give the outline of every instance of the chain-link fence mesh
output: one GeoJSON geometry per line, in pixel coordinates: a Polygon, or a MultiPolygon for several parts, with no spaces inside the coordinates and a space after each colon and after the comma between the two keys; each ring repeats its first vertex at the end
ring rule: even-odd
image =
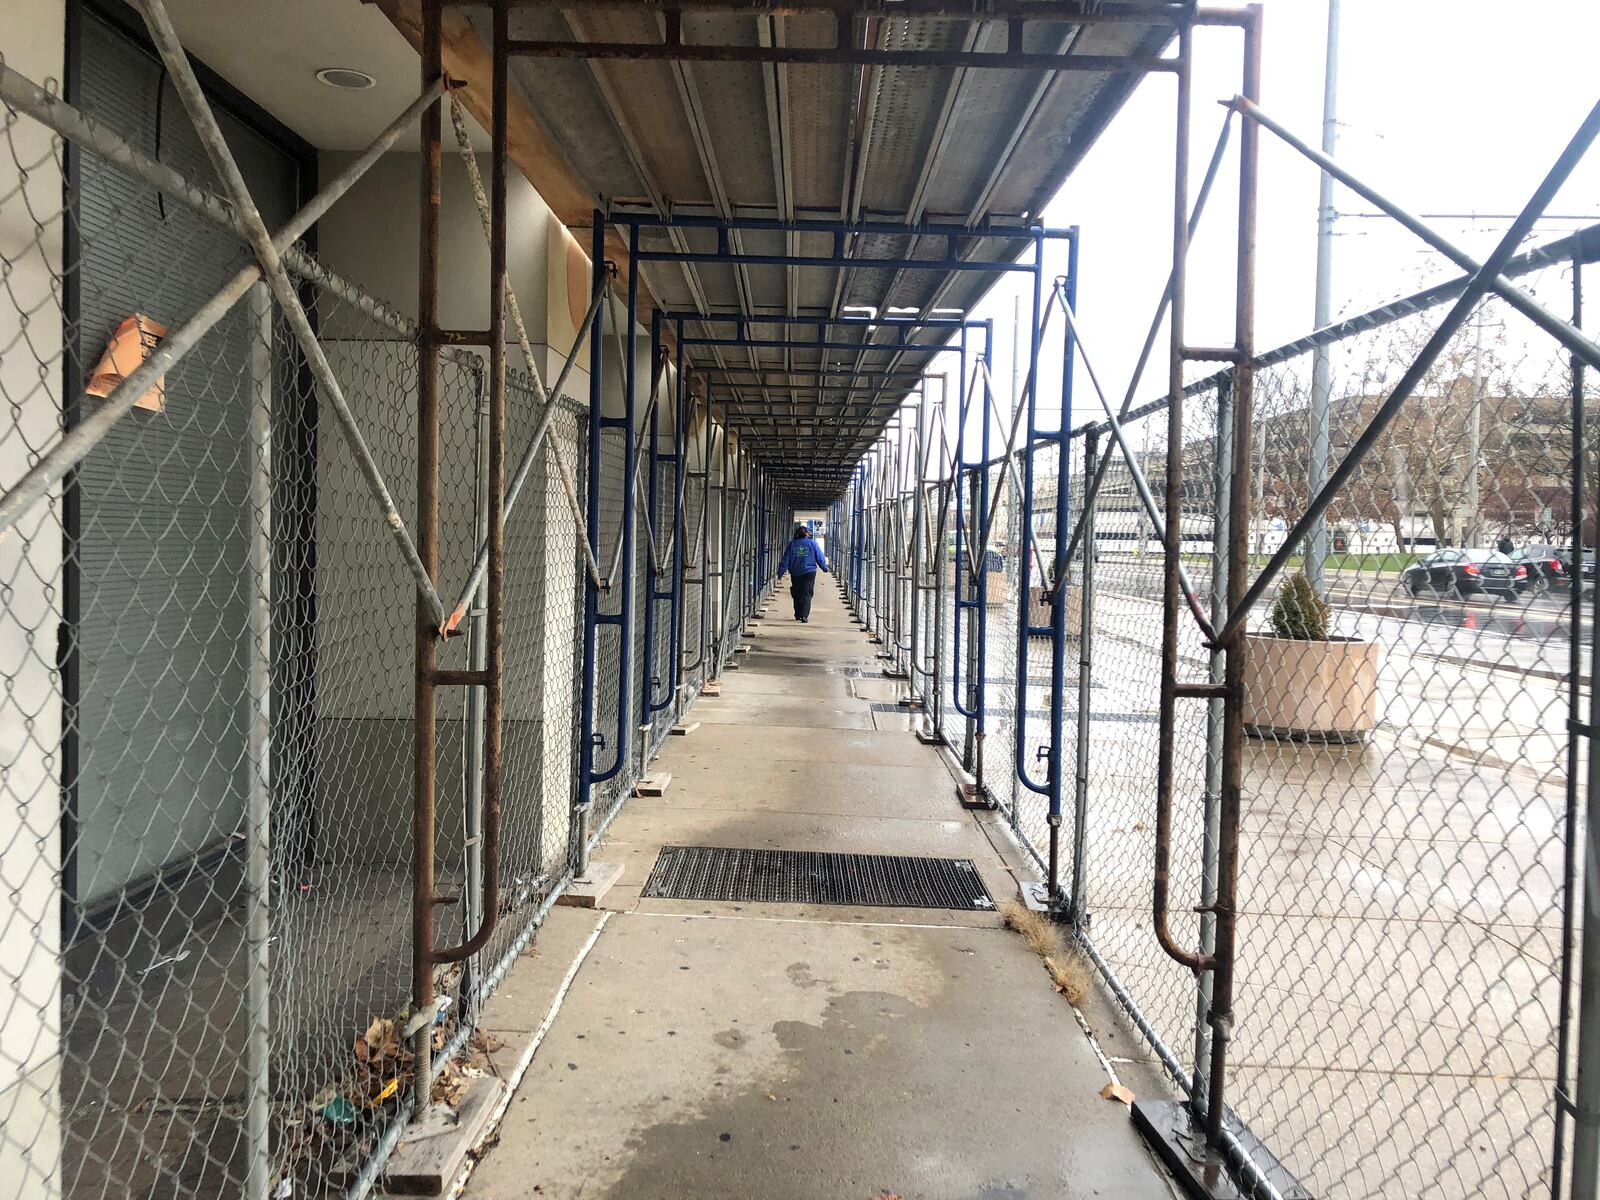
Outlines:
{"type": "MultiPolygon", "coordinates": [[[[636,570],[621,586],[610,586],[600,595],[597,610],[601,616],[622,619],[625,600],[632,599],[633,614],[629,618],[634,631],[628,669],[629,695],[624,701],[623,625],[614,621],[600,624],[597,630],[594,769],[603,772],[617,768],[614,777],[596,786],[593,800],[601,820],[606,819],[630,792],[636,780],[634,747],[638,744],[636,713],[641,656],[637,588],[625,596],[624,589],[631,589],[636,570]]],[[[623,552],[624,491],[631,486],[631,476],[626,468],[624,444],[620,435],[602,436],[599,532],[602,570],[623,552]]],[[[634,556],[635,566],[644,549],[636,544],[634,556]]]]}
{"type": "MultiPolygon", "coordinates": [[[[585,532],[574,524],[548,451],[539,456],[506,529],[506,613],[503,640],[505,709],[502,729],[501,920],[482,958],[498,964],[524,937],[529,923],[517,916],[549,897],[563,878],[570,851],[579,749],[574,720],[582,662],[583,571],[580,544],[585,532]]],[[[520,372],[508,372],[508,442],[520,450],[534,433],[541,410],[529,382],[520,372]]],[[[583,409],[565,399],[545,436],[561,446],[568,463],[582,464],[587,415],[583,409]]]]}
{"type": "Polygon", "coordinates": [[[1006,540],[1020,513],[1021,498],[1003,464],[986,468],[985,490],[991,510],[988,541],[984,542],[985,520],[980,517],[973,521],[974,543],[970,552],[980,580],[978,585],[986,611],[982,674],[984,685],[984,735],[980,748],[984,781],[994,799],[1004,807],[1016,827],[1022,789],[1016,772],[1016,740],[1019,717],[1019,699],[1026,695],[1026,683],[1018,676],[1019,599],[1025,586],[1026,558],[1006,540]]]}
{"type": "Polygon", "coordinates": [[[675,676],[673,666],[674,626],[681,610],[681,590],[673,548],[679,536],[675,514],[679,470],[675,462],[658,463],[654,526],[643,530],[645,538],[654,538],[654,552],[647,545],[642,577],[650,588],[652,644],[649,649],[649,668],[640,711],[642,732],[646,741],[646,757],[653,755],[665,739],[676,715],[675,676]]]}
{"type": "Polygon", "coordinates": [[[710,513],[707,501],[707,476],[704,468],[691,465],[685,480],[681,537],[683,546],[683,630],[680,660],[683,688],[681,703],[686,704],[698,693],[708,678],[710,623],[708,619],[712,593],[707,580],[709,557],[708,545],[710,513]]]}
{"type": "MultiPolygon", "coordinates": [[[[1230,1110],[1314,1196],[1522,1197],[1550,1191],[1556,1152],[1558,1061],[1573,838],[1582,838],[1573,768],[1583,758],[1568,727],[1590,685],[1585,626],[1593,597],[1597,464],[1592,432],[1574,429],[1574,380],[1569,355],[1504,300],[1487,300],[1467,320],[1327,512],[1322,556],[1301,544],[1246,626],[1237,974],[1228,1100],[1230,1110]],[[1585,488],[1574,501],[1574,466],[1582,458],[1585,488]]],[[[1024,631],[1050,624],[1036,555],[1050,564],[1084,508],[1087,450],[1108,465],[1062,592],[1067,632],[1062,688],[1061,879],[1087,951],[1116,983],[1128,1013],[1185,1091],[1209,1060],[1205,997],[1192,972],[1162,950],[1151,919],[1161,732],[1168,415],[1152,404],[1125,423],[1125,451],[1105,426],[1075,437],[1065,479],[1053,445],[1033,448],[1032,531],[1022,529],[1019,483],[993,467],[987,473],[993,529],[977,581],[956,576],[955,489],[938,472],[947,554],[936,575],[938,670],[918,690],[967,701],[978,614],[957,598],[984,600],[984,735],[949,707],[931,724],[967,763],[1042,862],[1050,850],[1047,798],[1018,784],[1016,726],[1028,775],[1043,782],[1050,737],[1051,639],[1024,631]],[[1056,488],[1069,489],[1069,527],[1053,527],[1056,488]],[[1074,859],[1076,801],[1083,800],[1082,859],[1074,859]],[[1130,459],[1156,499],[1147,511],[1130,459]]],[[[1349,322],[1327,344],[1325,385],[1309,342],[1264,355],[1254,376],[1252,461],[1241,470],[1231,462],[1232,378],[1191,367],[1179,443],[1178,562],[1203,611],[1226,612],[1226,518],[1234,478],[1249,491],[1245,556],[1251,578],[1277,550],[1326,474],[1345,457],[1437,325],[1453,292],[1439,288],[1349,322]]],[[[1211,950],[1213,894],[1222,774],[1223,701],[1198,695],[1173,704],[1167,922],[1177,946],[1211,950]]],[[[883,548],[870,474],[859,471],[835,518],[850,540],[840,558],[861,563],[851,603],[888,640],[897,632],[879,597],[883,548]]],[[[1180,597],[1172,678],[1184,685],[1220,684],[1222,665],[1180,597]]],[[[1517,281],[1556,313],[1572,309],[1575,267],[1561,251],[1531,257],[1517,281]]],[[[958,476],[969,523],[978,467],[958,476]]],[[[976,555],[980,530],[968,527],[963,554],[976,555]]]]}
{"type": "MultiPolygon", "coordinates": [[[[1593,538],[1593,466],[1575,525],[1573,387],[1568,357],[1502,300],[1481,304],[1436,362],[1327,515],[1327,553],[1319,583],[1333,659],[1309,660],[1282,634],[1299,616],[1292,590],[1253,614],[1244,716],[1254,734],[1246,743],[1239,1016],[1241,1045],[1232,1103],[1316,1194],[1519,1197],[1550,1189],[1568,839],[1579,834],[1569,819],[1571,676],[1590,669],[1574,648],[1576,591],[1593,538]]],[[[1257,374],[1254,538],[1271,554],[1309,476],[1307,416],[1315,385],[1312,355],[1298,355],[1257,374]]],[[[1437,312],[1424,312],[1330,347],[1327,430],[1336,463],[1437,324],[1437,312]]],[[[1519,281],[1552,310],[1571,306],[1572,266],[1551,266],[1519,281]]],[[[1302,553],[1290,567],[1316,570],[1302,553]]]]}
{"type": "MultiPolygon", "coordinates": [[[[1075,754],[1080,738],[1087,742],[1081,785],[1085,824],[1080,905],[1088,918],[1090,945],[1131,995],[1150,1034],[1191,1072],[1197,1010],[1193,974],[1162,951],[1151,922],[1151,872],[1156,850],[1162,652],[1164,559],[1160,534],[1167,522],[1163,417],[1153,416],[1128,428],[1129,449],[1152,488],[1160,526],[1143,505],[1126,457],[1109,436],[1098,438],[1096,455],[1107,464],[1079,556],[1069,567],[1079,584],[1079,607],[1068,612],[1081,622],[1083,589],[1089,593],[1088,712],[1078,711],[1079,667],[1073,664],[1070,737],[1075,754]]],[[[1169,925],[1179,945],[1198,946],[1201,922],[1193,909],[1202,902],[1202,846],[1206,809],[1215,803],[1216,747],[1208,744],[1208,704],[1178,706],[1172,742],[1175,803],[1172,810],[1169,925]]],[[[1215,491],[1212,476],[1186,463],[1179,533],[1185,571],[1208,607],[1215,491]]],[[[1187,614],[1179,614],[1178,677],[1192,681],[1208,679],[1207,653],[1187,614]]],[[[1191,397],[1185,408],[1185,424],[1198,444],[1215,438],[1215,408],[1191,397]]],[[[1079,438],[1076,478],[1069,483],[1074,523],[1084,515],[1084,457],[1079,438]]]]}
{"type": "MultiPolygon", "coordinates": [[[[0,1020],[0,1176],[26,1194],[205,1197],[244,1193],[261,1158],[274,1194],[339,1195],[355,1181],[403,1110],[411,1058],[401,1035],[411,997],[411,819],[416,591],[326,395],[314,384],[288,324],[258,284],[0,543],[6,653],[0,713],[0,882],[11,900],[0,923],[0,980],[11,1000],[0,1020]],[[270,713],[266,755],[252,739],[255,712],[270,713]],[[265,1138],[251,1138],[251,1118],[265,1113],[265,1138]]],[[[0,392],[9,418],[0,434],[0,481],[8,488],[96,407],[148,338],[179,324],[250,259],[234,234],[7,108],[0,111],[0,392]]],[[[458,1001],[438,1040],[453,1038],[526,939],[567,868],[582,622],[578,530],[543,454],[507,527],[503,848],[498,931],[467,974],[440,969],[437,988],[458,1001]]],[[[371,297],[303,288],[303,301],[340,388],[401,513],[416,510],[418,349],[411,323],[371,297]]],[[[481,713],[469,688],[442,688],[437,710],[437,884],[463,901],[439,912],[437,939],[453,943],[478,916],[481,713]]],[[[482,357],[450,349],[440,363],[440,586],[465,579],[485,526],[487,366],[482,357]]],[[[509,454],[521,453],[541,414],[530,380],[508,373],[509,454]]],[[[483,650],[477,608],[437,655],[442,669],[468,669],[483,650]]],[[[587,417],[566,401],[547,435],[578,462],[587,417]]],[[[163,150],[163,162],[212,182],[199,148],[180,129],[163,150]]],[[[451,1099],[471,1059],[442,1069],[435,1096],[451,1099]]],[[[247,179],[269,171],[241,139],[247,179]]],[[[260,206],[270,224],[283,221],[269,187],[260,206]]]]}
{"type": "MultiPolygon", "coordinates": [[[[295,1195],[336,1195],[369,1163],[407,1098],[415,590],[345,437],[283,318],[258,287],[0,541],[5,656],[0,706],[1,979],[12,998],[0,1023],[0,1174],[73,1196],[233,1194],[261,1155],[295,1195]],[[253,739],[267,712],[270,755],[253,739]],[[249,1133],[265,1104],[265,1143],[249,1133]]],[[[1249,616],[1232,1111],[1317,1196],[1528,1196],[1556,1184],[1558,1041],[1566,1011],[1579,757],[1571,730],[1592,674],[1581,635],[1594,584],[1596,454],[1568,359],[1510,305],[1481,303],[1327,511],[1322,540],[1293,548],[1289,579],[1249,616]]],[[[1229,378],[1193,387],[1179,432],[1180,508],[1166,511],[1168,432],[1159,409],[1129,420],[1125,448],[1098,430],[1092,451],[1110,462],[1081,551],[1056,581],[1053,496],[1085,497],[1090,439],[1024,450],[1017,474],[994,463],[931,479],[926,592],[907,552],[918,537],[902,428],[857,477],[831,524],[856,611],[1037,857],[1051,853],[1048,799],[1018,778],[1045,779],[1045,753],[1060,748],[1058,859],[1084,941],[1175,1078],[1187,1089],[1206,1053],[1203,995],[1157,942],[1150,916],[1163,681],[1216,682],[1219,661],[1186,612],[1163,665],[1164,524],[1177,523],[1178,559],[1205,609],[1222,609],[1220,516],[1242,482],[1252,516],[1241,536],[1251,574],[1275,553],[1330,465],[1348,454],[1440,317],[1439,295],[1351,328],[1318,357],[1305,347],[1265,356],[1254,378],[1252,462],[1228,460],[1229,378]],[[1063,670],[1041,628],[1065,611],[1063,670]],[[1033,479],[1030,522],[1017,477],[1033,479]]],[[[0,478],[9,488],[94,407],[142,343],[181,321],[250,259],[234,235],[6,108],[0,135],[0,389],[11,419],[0,435],[0,478]]],[[[632,561],[600,594],[597,642],[595,708],[598,825],[614,813],[675,718],[679,667],[690,690],[726,666],[788,534],[782,501],[725,453],[717,486],[658,463],[651,523],[635,516],[632,561]]],[[[498,931],[469,970],[440,969],[435,987],[457,1002],[439,1040],[460,1034],[571,868],[583,623],[582,537],[542,456],[507,531],[504,816],[498,931]]],[[[417,345],[411,324],[371,298],[304,291],[329,363],[401,512],[415,511],[417,345]]],[[[1207,948],[1221,778],[1222,701],[1186,697],[1174,705],[1168,923],[1179,946],[1207,948]]],[[[439,909],[437,939],[451,944],[481,918],[481,712],[471,688],[444,688],[437,705],[437,879],[461,904],[439,909]]],[[[486,364],[452,351],[440,361],[440,578],[465,579],[485,527],[486,364]]],[[[598,559],[607,568],[621,542],[633,468],[612,431],[602,438],[598,559]]],[[[1570,304],[1577,267],[1552,259],[1518,279],[1553,310],[1570,304]]],[[[530,379],[508,378],[512,454],[531,438],[539,407],[530,379]]],[[[441,668],[470,670],[484,651],[479,613],[470,610],[461,637],[441,643],[441,668]]],[[[548,436],[581,463],[587,416],[565,401],[548,436]]],[[[213,178],[198,145],[175,136],[162,161],[208,184],[213,178]]],[[[271,158],[235,130],[247,176],[271,177],[271,158]]],[[[261,212],[276,225],[288,203],[265,188],[261,212]]]]}

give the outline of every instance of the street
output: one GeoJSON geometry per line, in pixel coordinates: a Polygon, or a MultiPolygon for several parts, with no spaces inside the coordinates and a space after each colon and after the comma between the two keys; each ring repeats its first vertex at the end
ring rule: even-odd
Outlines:
{"type": "MultiPolygon", "coordinates": [[[[1564,679],[1570,668],[1570,592],[1554,592],[1538,597],[1498,600],[1487,597],[1456,598],[1427,595],[1413,599],[1402,587],[1397,573],[1329,572],[1327,597],[1334,610],[1334,633],[1369,638],[1391,644],[1401,640],[1412,655],[1435,655],[1485,668],[1542,672],[1564,679]]],[[[1096,591],[1156,600],[1161,596],[1161,570],[1159,556],[1102,555],[1096,560],[1096,591]]],[[[1210,563],[1186,559],[1185,567],[1206,608],[1209,595],[1210,563]]],[[[1257,607],[1252,625],[1264,628],[1271,599],[1257,607]]],[[[1584,646],[1583,662],[1587,668],[1588,646],[1584,646]]]]}

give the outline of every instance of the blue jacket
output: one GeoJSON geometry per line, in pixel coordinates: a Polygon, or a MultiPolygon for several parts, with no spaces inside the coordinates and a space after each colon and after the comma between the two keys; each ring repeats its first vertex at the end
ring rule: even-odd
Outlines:
{"type": "Polygon", "coordinates": [[[814,574],[819,568],[827,572],[829,567],[823,551],[819,544],[812,538],[795,538],[787,545],[780,562],[778,574],[780,578],[788,572],[797,575],[814,574]]]}

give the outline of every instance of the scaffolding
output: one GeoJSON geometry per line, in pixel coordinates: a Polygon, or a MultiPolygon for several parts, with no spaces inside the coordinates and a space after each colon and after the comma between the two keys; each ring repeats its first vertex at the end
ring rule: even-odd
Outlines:
{"type": "MultiPolygon", "coordinates": [[[[1000,810],[1041,873],[1030,899],[1058,916],[1188,1103],[1136,1102],[1135,1120],[1181,1179],[1258,1196],[1590,1196],[1583,1020],[1586,882],[1578,869],[1593,790],[1585,753],[1596,616],[1593,571],[1579,551],[1594,531],[1593,340],[1581,332],[1583,270],[1600,252],[1600,227],[1520,251],[1533,220],[1596,133],[1596,109],[1491,257],[1475,261],[1239,98],[1231,111],[1283,138],[1455,261],[1467,273],[1260,353],[1250,348],[1244,316],[1237,346],[1195,349],[1181,343],[1181,269],[1159,305],[1145,353],[1173,304],[1173,362],[1224,362],[1214,374],[1172,373],[1168,394],[1134,405],[1142,363],[1119,406],[1105,392],[1079,334],[1072,275],[1056,280],[1050,297],[1065,327],[1062,421],[1040,434],[1032,379],[999,422],[1015,431],[1002,448],[948,440],[994,392],[980,360],[953,405],[913,396],[858,466],[829,523],[845,533],[843,593],[924,718],[921,737],[947,746],[968,772],[963,801],[1000,810]],[[1516,557],[1413,546],[1406,477],[1423,489],[1421,454],[1452,454],[1469,438],[1496,453],[1476,492],[1479,518],[1533,543],[1516,557]],[[1318,633],[1296,630],[1292,585],[1272,600],[1274,578],[1296,567],[1319,516],[1334,533],[1318,633]],[[1320,351],[1335,362],[1332,444],[1343,456],[1321,491],[1306,489],[1312,360],[1320,351]],[[1345,676],[1271,648],[1311,638],[1371,667],[1345,676]],[[1463,326],[1508,329],[1509,350],[1487,366],[1463,326]],[[1188,1128],[1192,1112],[1234,1171],[1225,1184],[1188,1128]],[[1093,399],[1074,410],[1072,360],[1093,399]]],[[[1184,229],[1192,235],[1229,140],[1229,120],[1184,229]]]]}
{"type": "MultiPolygon", "coordinates": [[[[832,46],[731,45],[686,35],[683,14],[750,11],[740,0],[688,0],[666,7],[660,42],[512,36],[512,4],[490,9],[486,181],[443,59],[441,4],[422,5],[420,95],[276,232],[263,215],[160,0],[136,1],[216,182],[197,183],[0,62],[5,142],[20,182],[0,194],[8,320],[3,388],[14,414],[0,529],[18,659],[6,669],[8,838],[4,882],[18,896],[0,972],[20,1001],[0,1029],[11,1094],[0,1154],[38,1194],[367,1195],[405,1129],[482,1063],[477,1016],[700,692],[736,665],[749,620],[770,597],[795,512],[826,507],[842,591],[933,743],[960,761],[962,803],[1001,810],[1041,872],[1029,898],[1062,920],[1185,1098],[1137,1104],[1139,1126],[1192,1186],[1257,1195],[1598,1195],[1600,1168],[1600,900],[1579,870],[1600,787],[1584,745],[1599,720],[1588,681],[1600,612],[1583,594],[1583,542],[1596,521],[1586,406],[1600,350],[1582,331],[1582,268],[1600,255],[1596,230],[1523,253],[1522,240],[1600,128],[1598,106],[1492,255],[1480,263],[1287,131],[1259,107],[1261,12],[1160,3],[985,3],[1005,45],[955,50],[857,45],[868,2],[801,0],[787,8],[835,20],[832,46]],[[1134,379],[1118,404],[1103,388],[1079,329],[1079,231],[1032,221],[688,212],[617,200],[592,213],[589,303],[554,384],[547,388],[507,277],[511,62],[525,57],[1170,75],[1174,89],[1172,264],[1134,379]],[[1415,564],[1346,571],[1324,640],[1370,640],[1377,624],[1410,656],[1382,715],[1342,746],[1251,718],[1257,691],[1320,681],[1252,666],[1251,642],[1289,610],[1260,606],[1318,529],[1385,514],[1365,470],[1402,435],[1464,323],[1492,304],[1559,353],[1560,405],[1536,390],[1506,446],[1535,447],[1569,514],[1568,604],[1549,623],[1570,654],[1562,671],[1518,660],[1458,710],[1431,695],[1478,645],[1410,646],[1415,617],[1390,611],[1415,564]],[[1254,339],[1256,184],[1260,130],[1281,138],[1459,266],[1460,278],[1259,354],[1254,339]],[[69,157],[140,198],[174,203],[233,240],[222,285],[91,404],[80,350],[27,329],[73,319],[64,292],[100,243],[67,179],[69,157]],[[88,695],[149,707],[150,680],[96,675],[84,625],[170,651],[149,629],[179,618],[198,664],[173,707],[200,714],[163,749],[194,776],[156,870],[85,902],[72,823],[80,787],[121,765],[117,712],[89,722],[88,695]],[[1032,292],[1024,385],[1006,398],[991,375],[994,328],[962,311],[785,313],[658,306],[642,285],[654,269],[1021,276],[1032,292]],[[186,592],[157,554],[126,595],[80,596],[84,483],[119,476],[118,456],[152,455],[131,415],[168,391],[193,435],[168,478],[189,518],[226,525],[219,563],[186,592]],[[420,128],[422,192],[415,322],[317,262],[304,240],[333,205],[412,128],[420,128]],[[1378,901],[1339,872],[1382,869],[1432,882],[1370,946],[1294,896],[1308,881],[1273,855],[1310,796],[1336,804],[1345,827],[1322,828],[1325,899],[1355,923],[1378,901]],[[1234,140],[1238,169],[1233,341],[1198,347],[1185,338],[1188,247],[1234,140]],[[1343,460],[1313,495],[1297,450],[1298,364],[1319,349],[1359,357],[1402,330],[1418,336],[1344,398],[1343,460]],[[447,104],[488,248],[486,329],[441,325],[441,193],[447,104]],[[1190,196],[1193,36],[1208,27],[1238,35],[1241,79],[1199,188],[1190,196]],[[1040,26],[1156,25],[1176,51],[1103,55],[1039,49],[1040,26]],[[1498,707],[1536,726],[1497,757],[1463,750],[1498,707]],[[1478,973],[1486,999],[1405,1000],[1451,974],[1478,973]],[[1163,328],[1169,369],[1161,398],[1133,403],[1163,328]],[[1428,1083],[1405,1105],[1370,1085],[1422,1074],[1428,1083]],[[1430,928],[1446,936],[1409,977],[1384,959],[1418,955],[1430,928]],[[1308,1045],[1322,1057],[1297,1075],[1274,1057],[1308,1045]],[[1408,856],[1413,803],[1438,824],[1408,856]],[[1444,788],[1482,800],[1470,815],[1439,799],[1444,788]],[[1060,378],[1044,379],[1049,339],[1062,346],[1060,378]],[[1151,428],[1160,455],[1133,446],[1133,428],[1151,428]],[[1440,839],[1457,847],[1437,871],[1426,858],[1440,839]],[[566,388],[586,360],[586,404],[566,388]],[[1263,538],[1267,501],[1285,525],[1263,538]],[[1534,761],[1553,748],[1559,781],[1534,761]]],[[[970,20],[970,2],[902,0],[906,16],[970,20]]],[[[1555,577],[1531,559],[1499,589],[1514,596],[1555,577]]],[[[158,539],[162,553],[188,554],[194,530],[177,520],[158,539]]]]}

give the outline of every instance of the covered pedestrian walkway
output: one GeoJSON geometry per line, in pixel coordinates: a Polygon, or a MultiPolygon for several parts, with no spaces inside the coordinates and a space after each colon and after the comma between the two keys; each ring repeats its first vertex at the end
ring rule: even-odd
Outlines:
{"type": "Polygon", "coordinates": [[[672,900],[642,894],[663,846],[686,845],[971,859],[995,901],[1011,898],[1032,868],[997,814],[963,812],[943,752],[916,740],[896,682],[884,679],[872,646],[823,576],[810,624],[796,624],[780,591],[720,695],[697,703],[698,730],[669,742],[654,764],[672,777],[665,796],[633,798],[595,854],[625,871],[599,911],[559,908],[484,1013],[505,1073],[513,1073],[533,1034],[553,1014],[510,1104],[496,1144],[475,1168],[467,1196],[872,1198],[877,1197],[1169,1197],[1172,1193],[1117,1101],[1103,1099],[1108,1055],[1124,1084],[1160,1090],[1151,1067],[1131,1062],[1122,1028],[1092,1006],[1086,1014],[1098,1051],[1025,943],[994,911],[672,900]]]}
{"type": "Polygon", "coordinates": [[[1600,226],[1527,244],[1600,129],[1594,106],[1496,243],[1470,255],[1309,145],[1261,105],[1263,11],[1163,0],[201,0],[6,0],[0,59],[0,647],[0,1147],[0,1194],[20,1200],[363,1200],[378,1195],[942,1200],[1170,1196],[1169,1167],[1195,1200],[1600,1197],[1600,912],[1590,831],[1600,827],[1600,773],[1587,772],[1600,597],[1427,605],[1401,588],[1427,478],[1457,471],[1404,453],[1437,444],[1523,458],[1528,484],[1474,491],[1471,511],[1552,542],[1519,569],[1575,575],[1596,507],[1586,439],[1600,350],[1583,325],[1582,272],[1600,260],[1600,226]],[[1257,345],[1255,309],[1262,130],[1419,238],[1459,273],[1271,348],[1257,345]],[[1170,272],[1130,312],[1123,247],[1057,198],[1138,87],[1171,122],[1128,141],[1117,194],[1170,192],[1170,272]],[[794,623],[774,575],[797,521],[825,540],[832,567],[809,624],[794,623]],[[1471,405],[1457,394],[1475,326],[1525,339],[1531,376],[1480,371],[1471,405]],[[1145,340],[1127,377],[1097,332],[1115,323],[1145,340]],[[1189,267],[1191,239],[1219,238],[1222,272],[1189,267]]]}

